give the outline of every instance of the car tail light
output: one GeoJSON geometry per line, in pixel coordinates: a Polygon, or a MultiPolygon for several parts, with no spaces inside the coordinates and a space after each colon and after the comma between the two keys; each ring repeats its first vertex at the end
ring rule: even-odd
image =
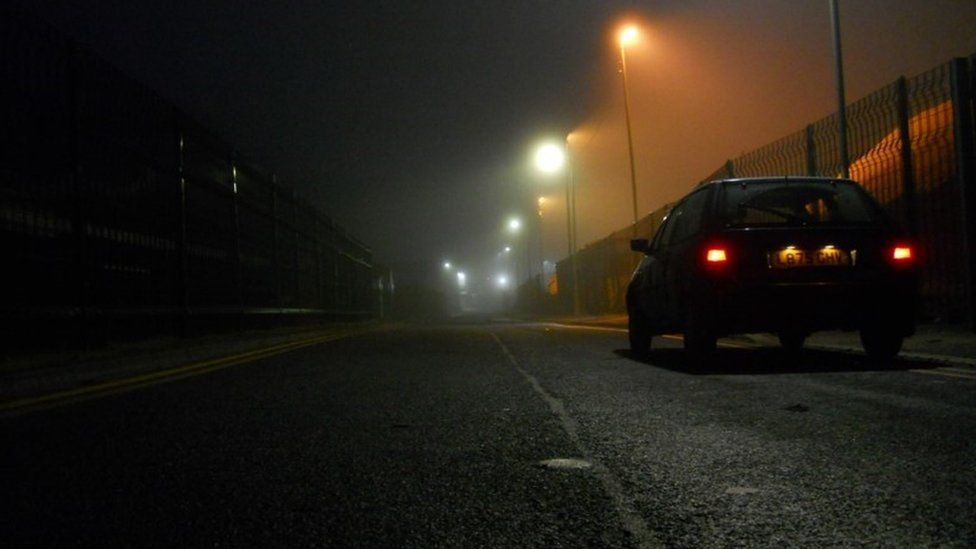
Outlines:
{"type": "Polygon", "coordinates": [[[891,245],[885,250],[884,254],[888,264],[896,268],[910,268],[915,266],[919,260],[919,251],[917,247],[911,244],[903,242],[896,242],[891,245]]]}
{"type": "Polygon", "coordinates": [[[728,255],[726,249],[723,247],[710,247],[706,249],[705,258],[706,262],[712,264],[717,264],[726,263],[728,260],[728,255]]]}
{"type": "Polygon", "coordinates": [[[913,250],[911,246],[905,245],[898,245],[893,248],[891,257],[895,262],[902,263],[907,263],[913,261],[913,250]]]}
{"type": "Polygon", "coordinates": [[[700,253],[700,261],[706,271],[714,274],[727,273],[731,267],[733,256],[731,249],[724,243],[720,242],[712,242],[702,247],[700,253]]]}

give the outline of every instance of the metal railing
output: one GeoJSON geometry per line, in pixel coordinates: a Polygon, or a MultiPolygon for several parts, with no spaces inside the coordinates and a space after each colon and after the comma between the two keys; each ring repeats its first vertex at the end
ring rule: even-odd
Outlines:
{"type": "Polygon", "coordinates": [[[16,327],[60,324],[103,335],[139,324],[139,331],[185,331],[192,319],[215,318],[214,324],[241,323],[241,317],[295,314],[358,318],[372,314],[375,289],[371,250],[297,196],[289,187],[237,158],[232,148],[162,98],[27,14],[0,9],[0,72],[4,96],[0,106],[0,229],[6,284],[0,313],[9,334],[24,332],[16,327]]]}

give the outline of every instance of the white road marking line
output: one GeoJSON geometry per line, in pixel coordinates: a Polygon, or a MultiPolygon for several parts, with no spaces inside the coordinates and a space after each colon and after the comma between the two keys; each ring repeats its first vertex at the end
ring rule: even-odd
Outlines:
{"type": "Polygon", "coordinates": [[[573,458],[555,458],[541,461],[538,465],[541,467],[552,469],[573,470],[588,469],[592,468],[592,463],[585,460],[573,458]]]}
{"type": "Polygon", "coordinates": [[[960,374],[969,375],[976,375],[976,369],[969,368],[955,367],[940,367],[939,370],[960,374]]]}
{"type": "MultiPolygon", "coordinates": [[[[543,325],[582,330],[607,331],[619,333],[628,333],[627,328],[616,328],[600,326],[566,324],[549,322],[551,323],[543,323],[543,325]]],[[[721,341],[717,344],[721,347],[742,348],[758,348],[761,346],[737,342],[733,342],[721,341]]],[[[677,341],[683,341],[683,336],[679,334],[667,334],[656,337],[677,341]]]]}
{"type": "Polygon", "coordinates": [[[593,454],[580,439],[578,432],[578,424],[567,412],[562,402],[551,395],[542,387],[538,380],[524,369],[495,332],[490,333],[510,362],[548,405],[550,409],[559,419],[564,430],[583,457],[593,465],[593,470],[613,502],[614,508],[624,527],[633,537],[639,547],[663,547],[663,543],[651,531],[641,515],[627,502],[631,500],[626,494],[621,483],[605,465],[593,458],[593,454]]]}
{"type": "Polygon", "coordinates": [[[913,369],[909,372],[930,375],[934,375],[938,376],[962,379],[976,380],[976,375],[955,373],[938,369],[929,370],[913,369]]]}
{"type": "Polygon", "coordinates": [[[617,328],[601,326],[567,324],[551,322],[541,324],[572,329],[584,330],[607,331],[621,333],[626,333],[629,331],[625,328],[617,328]]]}

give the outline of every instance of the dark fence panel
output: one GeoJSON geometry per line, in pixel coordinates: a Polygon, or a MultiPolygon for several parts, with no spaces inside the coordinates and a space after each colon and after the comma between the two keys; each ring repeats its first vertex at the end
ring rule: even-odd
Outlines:
{"type": "Polygon", "coordinates": [[[17,13],[0,11],[0,99],[0,245],[5,253],[4,274],[8,281],[4,295],[5,306],[20,315],[29,310],[50,310],[61,307],[78,307],[81,301],[81,283],[71,274],[81,260],[77,246],[81,229],[77,222],[79,207],[74,199],[78,193],[74,173],[76,152],[73,147],[74,109],[70,92],[74,85],[70,59],[74,56],[72,46],[47,26],[34,21],[18,22],[17,13]]]}
{"type": "Polygon", "coordinates": [[[299,308],[298,289],[298,234],[295,228],[296,207],[292,192],[286,188],[279,187],[276,216],[278,223],[278,256],[277,263],[280,275],[279,298],[282,308],[299,308]]]}
{"type": "Polygon", "coordinates": [[[179,163],[175,109],[94,56],[79,51],[74,62],[78,142],[76,146],[79,219],[84,228],[84,267],[88,272],[80,275],[87,285],[85,307],[95,310],[134,310],[157,313],[172,307],[178,281],[177,234],[179,223],[177,167],[179,163]]]}
{"type": "Polygon", "coordinates": [[[913,171],[916,201],[914,208],[916,212],[917,236],[925,253],[926,272],[922,284],[927,309],[933,314],[952,320],[959,320],[967,316],[964,264],[967,251],[962,229],[961,188],[956,175],[956,157],[954,149],[951,66],[947,64],[917,77],[909,79],[907,83],[910,121],[909,128],[912,144],[913,171]]]}
{"type": "Polygon", "coordinates": [[[0,7],[0,94],[0,242],[6,254],[5,273],[10,282],[0,308],[4,331],[11,341],[43,326],[45,334],[60,333],[70,340],[91,343],[129,331],[133,335],[176,331],[185,333],[193,318],[209,318],[201,323],[208,328],[241,326],[245,316],[321,318],[366,317],[376,310],[371,252],[273,178],[236,158],[232,148],[170,104],[96,56],[75,47],[44,23],[8,7],[0,7]]]}
{"type": "Polygon", "coordinates": [[[274,206],[274,186],[271,178],[245,166],[237,166],[236,171],[236,179],[238,210],[238,230],[239,238],[242,304],[246,307],[277,307],[277,273],[275,264],[276,256],[274,206]]]}

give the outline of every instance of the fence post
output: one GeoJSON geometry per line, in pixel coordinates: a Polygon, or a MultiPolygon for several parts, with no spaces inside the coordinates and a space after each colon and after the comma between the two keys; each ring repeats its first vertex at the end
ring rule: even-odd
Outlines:
{"type": "Polygon", "coordinates": [[[177,258],[178,268],[177,293],[179,313],[178,329],[180,337],[187,337],[189,333],[189,297],[188,274],[187,227],[187,205],[186,201],[187,189],[184,164],[184,136],[180,122],[179,112],[176,113],[178,145],[177,169],[178,185],[178,220],[177,245],[177,258]]]}
{"type": "Polygon", "coordinates": [[[333,259],[334,257],[333,266],[332,288],[333,292],[333,308],[337,311],[341,309],[340,292],[340,285],[341,269],[340,265],[341,257],[338,229],[333,219],[330,224],[331,224],[333,259]]]}
{"type": "Polygon", "coordinates": [[[904,204],[903,213],[905,217],[905,224],[911,235],[917,235],[917,209],[914,170],[912,152],[912,141],[909,122],[910,118],[907,81],[905,77],[900,77],[896,82],[896,95],[899,132],[901,140],[901,155],[903,186],[902,199],[904,204]]]}
{"type": "Polygon", "coordinates": [[[317,211],[313,211],[313,235],[315,250],[316,293],[315,291],[316,308],[320,309],[324,308],[323,289],[322,262],[321,227],[319,216],[317,211]]]}
{"type": "Polygon", "coordinates": [[[279,230],[278,187],[276,174],[272,174],[272,223],[273,243],[272,247],[273,265],[273,284],[275,295],[275,301],[279,309],[283,308],[283,294],[281,284],[281,272],[279,250],[279,230]]]}
{"type": "Polygon", "coordinates": [[[954,145],[955,143],[955,169],[957,182],[961,191],[964,241],[965,241],[967,305],[966,313],[972,327],[976,328],[976,152],[974,144],[973,92],[969,61],[963,58],[956,58],[951,63],[954,145]]]}
{"type": "Polygon", "coordinates": [[[291,222],[292,232],[294,236],[293,263],[293,286],[294,298],[293,307],[301,308],[305,305],[303,297],[301,293],[301,283],[302,271],[300,263],[300,247],[301,249],[299,226],[298,220],[299,214],[298,196],[296,190],[292,187],[290,195],[292,217],[291,222]]]}
{"type": "Polygon", "coordinates": [[[817,176],[816,146],[814,138],[813,124],[808,124],[805,128],[805,142],[806,144],[805,149],[806,153],[807,175],[813,177],[817,176]]]}
{"type": "Polygon", "coordinates": [[[234,253],[235,283],[237,307],[238,329],[242,329],[244,321],[243,277],[242,270],[241,238],[240,231],[239,200],[237,178],[236,159],[232,157],[231,163],[232,187],[234,238],[234,253]]]}
{"type": "Polygon", "coordinates": [[[72,264],[76,306],[75,333],[82,348],[88,349],[92,346],[91,307],[91,275],[90,254],[86,223],[86,203],[87,193],[83,183],[80,148],[81,138],[81,96],[79,79],[78,52],[76,44],[72,41],[67,44],[65,51],[65,59],[67,75],[69,149],[67,158],[70,170],[71,196],[71,222],[74,253],[72,264]]]}

